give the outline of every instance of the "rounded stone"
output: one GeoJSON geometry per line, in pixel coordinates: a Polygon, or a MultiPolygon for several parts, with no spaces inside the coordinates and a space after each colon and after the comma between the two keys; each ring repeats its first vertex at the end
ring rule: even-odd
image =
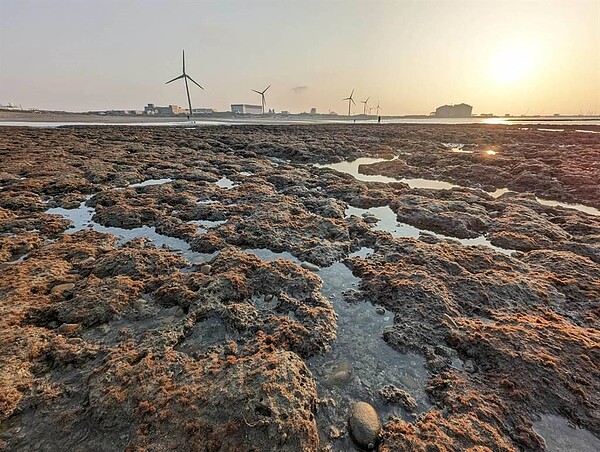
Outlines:
{"type": "Polygon", "coordinates": [[[381,307],[377,307],[376,309],[376,313],[380,315],[384,315],[385,313],[385,309],[381,307]]]}
{"type": "Polygon", "coordinates": [[[319,271],[320,269],[319,267],[311,263],[307,262],[302,262],[301,267],[311,271],[319,271]]]}
{"type": "Polygon", "coordinates": [[[79,329],[79,324],[77,324],[63,323],[57,330],[58,333],[63,334],[70,334],[79,329]]]}
{"type": "Polygon", "coordinates": [[[60,284],[55,286],[51,289],[51,293],[54,294],[60,294],[67,291],[73,290],[75,286],[73,283],[63,283],[65,284],[60,284]]]}
{"type": "Polygon", "coordinates": [[[96,260],[93,256],[91,256],[81,261],[80,264],[82,266],[86,266],[94,264],[96,260]]]}
{"type": "Polygon", "coordinates": [[[325,382],[325,384],[329,385],[342,386],[348,383],[352,378],[352,368],[349,364],[345,363],[338,363],[332,368],[330,373],[325,382]]]}
{"type": "Polygon", "coordinates": [[[207,264],[203,264],[200,269],[201,273],[205,274],[206,275],[210,274],[210,273],[212,269],[211,265],[207,264]]]}
{"type": "Polygon", "coordinates": [[[368,450],[374,449],[378,443],[378,439],[381,426],[377,413],[371,405],[365,402],[357,402],[352,405],[348,423],[351,436],[358,446],[368,450]]]}

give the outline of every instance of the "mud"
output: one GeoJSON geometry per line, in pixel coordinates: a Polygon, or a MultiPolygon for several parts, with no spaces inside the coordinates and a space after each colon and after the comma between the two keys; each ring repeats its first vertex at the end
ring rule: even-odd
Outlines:
{"type": "Polygon", "coordinates": [[[0,448],[11,450],[348,450],[354,447],[346,427],[351,404],[362,400],[374,406],[383,424],[378,450],[547,450],[564,443],[595,447],[600,436],[600,217],[590,211],[539,202],[543,199],[600,208],[600,139],[598,134],[582,134],[567,126],[557,133],[503,126],[259,126],[194,128],[76,127],[52,129],[0,128],[0,345],[0,448]],[[358,158],[369,159],[352,175],[322,165],[358,158]],[[547,427],[565,421],[578,429],[547,427]],[[450,185],[415,185],[416,179],[450,185]]]}

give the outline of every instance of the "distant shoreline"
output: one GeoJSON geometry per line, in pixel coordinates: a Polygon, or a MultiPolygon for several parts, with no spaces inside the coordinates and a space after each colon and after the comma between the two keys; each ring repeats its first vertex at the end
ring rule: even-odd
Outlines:
{"type": "MultiPolygon", "coordinates": [[[[129,124],[135,123],[144,124],[177,123],[187,124],[190,120],[185,116],[157,116],[135,115],[101,115],[90,113],[11,110],[0,110],[0,122],[63,122],[86,123],[129,124]]],[[[195,122],[210,124],[247,123],[253,124],[270,123],[280,124],[313,123],[342,123],[346,122],[367,123],[377,123],[377,116],[371,116],[358,115],[353,116],[331,115],[307,115],[309,114],[255,116],[251,115],[238,116],[226,112],[213,114],[199,115],[192,117],[195,122]]],[[[484,123],[487,119],[490,123],[511,124],[523,122],[531,123],[540,122],[583,122],[600,121],[600,116],[522,117],[487,117],[473,116],[469,118],[441,118],[424,115],[405,115],[401,116],[381,116],[383,122],[398,122],[405,120],[409,122],[420,121],[424,124],[446,123],[452,121],[459,123],[484,123]]]]}

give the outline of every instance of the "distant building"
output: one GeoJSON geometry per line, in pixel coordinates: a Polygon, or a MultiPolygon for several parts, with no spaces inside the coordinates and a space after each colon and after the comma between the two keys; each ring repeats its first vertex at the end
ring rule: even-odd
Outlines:
{"type": "Polygon", "coordinates": [[[106,116],[114,116],[135,115],[141,115],[143,112],[139,110],[106,110],[102,111],[92,111],[88,112],[88,113],[106,116]]]}
{"type": "Polygon", "coordinates": [[[313,115],[317,114],[317,109],[313,107],[312,109],[311,107],[310,114],[313,115]]]}
{"type": "Polygon", "coordinates": [[[0,109],[11,110],[22,110],[22,107],[20,106],[15,105],[11,103],[9,103],[5,105],[0,105],[0,109]]]}
{"type": "Polygon", "coordinates": [[[192,110],[194,114],[211,114],[215,112],[213,109],[209,108],[195,108],[192,110]]]}
{"type": "Polygon", "coordinates": [[[157,106],[149,103],[148,105],[144,107],[144,114],[152,115],[165,116],[171,116],[183,114],[187,114],[187,109],[176,105],[170,105],[166,107],[157,106]]]}
{"type": "Polygon", "coordinates": [[[231,104],[231,111],[232,113],[243,114],[262,114],[262,106],[258,105],[242,104],[231,104]]]}
{"type": "Polygon", "coordinates": [[[455,105],[446,105],[438,107],[435,112],[435,117],[448,118],[466,118],[471,117],[473,107],[467,104],[462,103],[455,105]]]}

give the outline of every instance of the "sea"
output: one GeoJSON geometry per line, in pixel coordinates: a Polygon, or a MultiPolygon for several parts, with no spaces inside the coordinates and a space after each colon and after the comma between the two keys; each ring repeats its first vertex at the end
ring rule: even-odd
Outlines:
{"type": "MultiPolygon", "coordinates": [[[[51,128],[65,126],[145,126],[150,127],[163,126],[191,127],[217,125],[283,125],[306,124],[378,124],[377,118],[352,118],[348,119],[338,118],[300,118],[278,117],[269,117],[265,118],[234,118],[230,119],[216,118],[196,118],[192,120],[171,120],[147,122],[143,121],[117,122],[40,121],[20,121],[16,120],[0,121],[0,126],[11,126],[51,128]]],[[[525,128],[544,130],[536,127],[540,125],[553,126],[551,131],[560,131],[560,126],[582,126],[577,132],[600,133],[596,127],[586,130],[586,126],[600,126],[600,117],[563,116],[559,117],[490,117],[452,118],[438,118],[382,117],[381,124],[419,124],[423,125],[438,124],[484,124],[507,125],[521,125],[525,128]]]]}

